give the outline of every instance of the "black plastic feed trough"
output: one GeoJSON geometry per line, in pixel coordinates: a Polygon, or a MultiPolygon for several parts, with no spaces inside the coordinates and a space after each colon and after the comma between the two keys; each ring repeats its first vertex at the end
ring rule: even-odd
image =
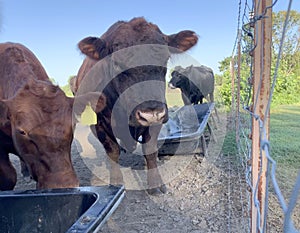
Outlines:
{"type": "Polygon", "coordinates": [[[43,233],[66,233],[88,233],[98,231],[106,220],[120,203],[125,193],[123,186],[112,186],[88,187],[83,187],[68,189],[36,190],[18,191],[10,191],[0,192],[0,232],[11,233],[36,233],[34,232],[43,233]]]}

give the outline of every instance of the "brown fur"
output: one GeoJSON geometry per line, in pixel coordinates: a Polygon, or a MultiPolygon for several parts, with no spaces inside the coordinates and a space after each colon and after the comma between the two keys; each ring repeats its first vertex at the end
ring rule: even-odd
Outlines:
{"type": "Polygon", "coordinates": [[[13,153],[19,156],[29,170],[30,174],[37,182],[37,188],[48,188],[71,187],[78,186],[78,181],[71,162],[70,149],[73,136],[72,109],[73,100],[67,97],[59,87],[52,84],[38,59],[27,48],[20,44],[10,43],[0,44],[0,156],[0,190],[4,190],[13,189],[16,183],[16,172],[9,160],[8,153],[13,153]]]}
{"type": "Polygon", "coordinates": [[[12,189],[16,183],[16,173],[9,160],[8,154],[13,153],[19,156],[22,162],[23,167],[29,169],[30,174],[37,183],[37,188],[58,188],[75,187],[79,185],[75,172],[72,165],[70,153],[74,127],[76,122],[73,119],[73,113],[77,114],[81,114],[87,104],[92,103],[95,110],[101,111],[105,105],[106,99],[101,93],[91,93],[73,98],[67,97],[63,91],[57,86],[52,84],[41,64],[32,52],[22,45],[14,43],[0,44],[0,158],[0,190],[12,189]]]}
{"type": "MultiPolygon", "coordinates": [[[[111,26],[101,37],[87,37],[80,41],[78,45],[79,49],[87,56],[79,70],[75,84],[75,90],[80,93],[88,91],[88,85],[92,88],[102,88],[107,98],[107,106],[102,112],[97,114],[97,124],[95,128],[95,132],[112,161],[118,162],[120,150],[116,138],[120,138],[123,145],[127,150],[134,150],[137,139],[142,136],[143,149],[147,163],[149,192],[154,195],[166,191],[158,172],[156,163],[157,151],[153,153],[153,148],[157,148],[157,138],[162,124],[168,120],[167,108],[165,98],[165,79],[167,62],[172,51],[178,53],[187,50],[197,43],[198,38],[194,32],[187,30],[169,36],[162,33],[158,26],[148,22],[144,18],[138,17],[127,22],[120,21],[111,26]],[[119,100],[123,102],[117,108],[117,115],[113,116],[112,111],[116,104],[119,100]],[[129,91],[132,86],[140,83],[142,88],[129,91]],[[146,97],[151,100],[142,102],[141,98],[146,97]],[[131,67],[136,62],[140,62],[143,64],[131,67]],[[147,50],[142,54],[138,53],[146,47],[147,50]],[[102,61],[96,65],[99,72],[96,69],[95,61],[102,61]],[[128,115],[130,121],[127,123],[128,115]],[[151,125],[151,136],[149,128],[151,125]],[[113,71],[108,67],[113,67],[113,71]],[[144,120],[144,116],[149,118],[144,120]],[[154,86],[158,83],[162,84],[154,86]],[[122,95],[122,99],[118,97],[122,95]]],[[[122,175],[115,163],[112,164],[111,183],[122,182],[122,175]]]]}

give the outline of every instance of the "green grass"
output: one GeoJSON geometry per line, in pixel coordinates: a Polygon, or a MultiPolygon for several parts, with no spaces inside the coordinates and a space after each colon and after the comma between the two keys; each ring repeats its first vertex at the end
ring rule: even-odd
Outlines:
{"type": "MultiPolygon", "coordinates": [[[[300,168],[300,104],[293,105],[288,105],[278,106],[275,108],[271,109],[270,120],[270,156],[275,160],[277,165],[276,170],[276,178],[281,190],[283,191],[284,195],[288,196],[293,187],[300,168]]],[[[222,150],[223,154],[233,156],[237,155],[238,153],[236,149],[235,132],[230,126],[225,138],[222,150]]]]}
{"type": "Polygon", "coordinates": [[[271,111],[270,126],[270,142],[271,154],[274,159],[279,163],[288,165],[292,167],[300,169],[300,105],[292,105],[288,106],[281,106],[271,111]]]}
{"type": "Polygon", "coordinates": [[[237,153],[236,136],[236,135],[235,131],[231,130],[227,132],[223,142],[222,151],[224,155],[237,155],[238,151],[237,153]]]}
{"type": "Polygon", "coordinates": [[[91,106],[87,105],[84,111],[81,115],[80,120],[81,124],[85,125],[89,125],[96,124],[97,122],[97,118],[96,114],[91,107],[91,106]]]}
{"type": "Polygon", "coordinates": [[[180,90],[178,89],[172,90],[168,88],[167,87],[166,96],[166,100],[169,107],[179,106],[183,106],[183,103],[180,90]]]}
{"type": "Polygon", "coordinates": [[[277,180],[281,189],[285,195],[288,195],[295,184],[295,181],[300,168],[300,104],[296,105],[286,105],[277,107],[271,111],[270,126],[270,147],[271,157],[275,160],[277,164],[276,175],[277,180]]]}

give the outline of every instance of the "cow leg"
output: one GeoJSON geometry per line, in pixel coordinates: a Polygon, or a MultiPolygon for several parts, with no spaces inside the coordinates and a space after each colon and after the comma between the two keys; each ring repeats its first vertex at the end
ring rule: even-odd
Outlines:
{"type": "Polygon", "coordinates": [[[160,131],[161,127],[161,125],[155,125],[157,126],[152,126],[148,128],[143,135],[142,147],[144,155],[146,160],[147,168],[147,175],[148,187],[147,192],[151,195],[159,195],[163,193],[166,193],[166,187],[162,180],[157,167],[157,159],[158,155],[157,142],[158,135],[160,131]],[[153,151],[154,149],[155,147],[155,151],[153,151]]]}
{"type": "Polygon", "coordinates": [[[8,190],[13,190],[17,181],[17,174],[15,169],[12,165],[9,159],[9,156],[6,154],[0,152],[0,189],[1,191],[8,190]]]}
{"type": "Polygon", "coordinates": [[[200,104],[203,104],[203,96],[201,96],[199,102],[200,100],[200,104]]]}
{"type": "Polygon", "coordinates": [[[136,149],[137,145],[137,141],[133,138],[134,132],[134,128],[132,127],[127,127],[129,126],[125,124],[119,127],[122,127],[117,131],[119,131],[119,135],[116,137],[120,138],[120,145],[125,151],[132,152],[136,149]]]}
{"type": "Polygon", "coordinates": [[[25,177],[30,177],[30,173],[28,168],[24,161],[20,159],[21,172],[24,178],[25,177]]]}
{"type": "MultiPolygon", "coordinates": [[[[214,93],[210,93],[209,96],[209,98],[210,102],[214,102],[214,93]]],[[[218,114],[217,109],[218,108],[214,107],[215,114],[217,118],[217,121],[220,122],[220,119],[218,114]]],[[[213,119],[216,127],[217,124],[215,122],[215,120],[213,119]]]]}
{"type": "Polygon", "coordinates": [[[117,142],[115,137],[111,136],[106,132],[102,126],[102,125],[97,124],[96,129],[97,136],[99,140],[102,144],[107,154],[110,159],[109,161],[110,169],[110,184],[116,185],[118,184],[122,184],[123,182],[123,177],[120,168],[119,164],[120,148],[117,142]]]}
{"type": "Polygon", "coordinates": [[[191,104],[190,100],[186,93],[183,93],[182,91],[181,95],[184,105],[187,105],[191,104]]]}

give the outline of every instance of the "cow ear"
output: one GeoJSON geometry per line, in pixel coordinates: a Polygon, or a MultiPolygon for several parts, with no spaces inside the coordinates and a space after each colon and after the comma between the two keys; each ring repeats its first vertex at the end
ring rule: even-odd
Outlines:
{"type": "Polygon", "coordinates": [[[108,55],[108,50],[106,47],[106,43],[101,38],[95,37],[88,37],[86,38],[85,38],[78,43],[78,46],[82,53],[93,59],[98,60],[99,60],[103,58],[108,55]]]}
{"type": "Polygon", "coordinates": [[[188,30],[184,30],[186,31],[182,31],[176,34],[169,35],[167,38],[168,38],[168,45],[177,49],[177,51],[175,50],[171,52],[182,52],[187,50],[194,46],[197,42],[198,41],[198,37],[195,32],[188,30]]]}
{"type": "Polygon", "coordinates": [[[83,95],[75,96],[73,102],[73,112],[77,115],[81,115],[81,113],[85,110],[86,106],[90,104],[90,105],[95,112],[97,113],[102,111],[106,105],[106,98],[104,95],[104,94],[97,92],[91,92],[83,95]]]}
{"type": "Polygon", "coordinates": [[[91,92],[93,93],[89,93],[89,96],[90,104],[92,108],[95,112],[95,113],[99,113],[100,112],[105,108],[106,104],[106,98],[104,94],[100,94],[96,92],[91,92]]]}
{"type": "Polygon", "coordinates": [[[6,124],[10,121],[9,118],[9,108],[6,101],[2,100],[0,100],[0,127],[2,124],[2,126],[6,124]]]}

